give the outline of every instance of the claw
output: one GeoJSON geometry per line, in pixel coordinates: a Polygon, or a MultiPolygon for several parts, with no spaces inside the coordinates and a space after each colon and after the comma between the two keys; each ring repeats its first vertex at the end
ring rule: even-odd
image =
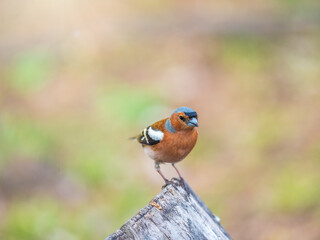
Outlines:
{"type": "Polygon", "coordinates": [[[175,181],[173,182],[175,185],[179,185],[180,182],[180,185],[185,189],[187,189],[183,178],[173,178],[171,179],[175,181]],[[177,181],[178,183],[176,183],[177,181]]]}
{"type": "Polygon", "coordinates": [[[188,189],[186,187],[184,179],[181,177],[180,180],[181,184],[182,184],[184,189],[188,191],[188,189]]]}
{"type": "Polygon", "coordinates": [[[169,185],[174,183],[173,182],[168,180],[166,180],[164,185],[162,186],[162,190],[163,189],[169,185]]]}
{"type": "Polygon", "coordinates": [[[180,182],[180,178],[174,178],[176,177],[172,178],[172,180],[174,180],[180,182]]]}

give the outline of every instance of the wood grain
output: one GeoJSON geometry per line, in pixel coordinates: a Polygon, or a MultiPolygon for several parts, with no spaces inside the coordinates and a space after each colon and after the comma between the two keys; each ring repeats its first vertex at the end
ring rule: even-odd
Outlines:
{"type": "Polygon", "coordinates": [[[106,238],[106,240],[144,239],[151,240],[174,239],[201,239],[224,240],[229,240],[231,239],[229,235],[220,224],[220,219],[212,213],[204,203],[193,191],[186,182],[182,183],[174,178],[171,184],[164,187],[162,191],[134,216],[129,220],[118,230],[106,238]]]}

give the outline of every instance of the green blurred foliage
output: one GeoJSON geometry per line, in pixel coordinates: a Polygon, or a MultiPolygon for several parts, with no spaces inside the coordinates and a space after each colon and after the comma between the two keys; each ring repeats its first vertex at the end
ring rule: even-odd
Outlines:
{"type": "MultiPolygon", "coordinates": [[[[235,71],[241,71],[247,74],[259,73],[267,67],[269,63],[270,56],[272,56],[272,50],[271,46],[270,41],[259,37],[253,36],[237,36],[230,38],[232,37],[223,38],[222,43],[223,41],[220,51],[222,51],[222,61],[225,61],[227,65],[235,71]]],[[[246,80],[246,78],[240,78],[236,80],[246,80]]]]}
{"type": "Polygon", "coordinates": [[[2,160],[0,164],[4,164],[4,160],[9,160],[16,157],[23,156],[27,158],[37,158],[35,159],[46,158],[51,156],[55,148],[55,140],[51,134],[49,129],[45,126],[41,126],[42,124],[20,116],[9,116],[6,114],[2,115],[0,131],[1,132],[0,141],[0,157],[2,160]]]}
{"type": "Polygon", "coordinates": [[[159,96],[154,90],[146,88],[135,88],[128,85],[114,83],[116,84],[110,84],[107,89],[104,89],[104,91],[99,92],[96,103],[97,109],[103,119],[110,124],[120,124],[123,126],[134,126],[134,122],[138,121],[141,113],[146,109],[161,103],[161,99],[159,96]],[[116,118],[120,121],[113,122],[114,118],[116,118]]]}
{"type": "Polygon", "coordinates": [[[312,169],[308,171],[300,168],[294,169],[289,168],[278,174],[274,182],[273,204],[275,208],[285,212],[289,212],[304,211],[307,209],[311,210],[317,208],[320,200],[320,193],[319,184],[320,178],[318,172],[312,169]]]}
{"type": "Polygon", "coordinates": [[[6,239],[40,239],[45,236],[49,234],[56,228],[60,221],[59,216],[61,214],[59,206],[54,202],[46,200],[41,200],[36,202],[30,201],[23,202],[17,203],[9,210],[8,218],[5,225],[4,232],[6,239]]]}
{"type": "Polygon", "coordinates": [[[45,84],[45,82],[49,80],[50,72],[51,74],[53,69],[54,63],[52,57],[50,53],[44,50],[38,49],[31,49],[27,51],[20,54],[14,58],[8,69],[8,81],[12,87],[16,90],[21,94],[29,93],[38,89],[45,84]]]}

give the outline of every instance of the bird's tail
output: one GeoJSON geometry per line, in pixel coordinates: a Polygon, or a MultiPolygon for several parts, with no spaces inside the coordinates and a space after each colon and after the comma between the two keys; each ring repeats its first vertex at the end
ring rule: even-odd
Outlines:
{"type": "Polygon", "coordinates": [[[137,136],[132,137],[128,138],[128,140],[137,140],[137,136]]]}

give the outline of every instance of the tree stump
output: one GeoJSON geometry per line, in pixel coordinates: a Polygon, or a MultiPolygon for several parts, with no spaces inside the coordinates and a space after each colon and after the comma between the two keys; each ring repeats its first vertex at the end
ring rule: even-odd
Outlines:
{"type": "Polygon", "coordinates": [[[186,182],[182,182],[176,179],[172,179],[172,183],[164,187],[162,191],[134,216],[129,220],[119,229],[105,239],[106,240],[115,240],[138,239],[156,240],[169,239],[175,240],[184,239],[198,239],[227,240],[231,239],[229,235],[220,224],[220,219],[212,213],[204,203],[193,191],[186,182]]]}

